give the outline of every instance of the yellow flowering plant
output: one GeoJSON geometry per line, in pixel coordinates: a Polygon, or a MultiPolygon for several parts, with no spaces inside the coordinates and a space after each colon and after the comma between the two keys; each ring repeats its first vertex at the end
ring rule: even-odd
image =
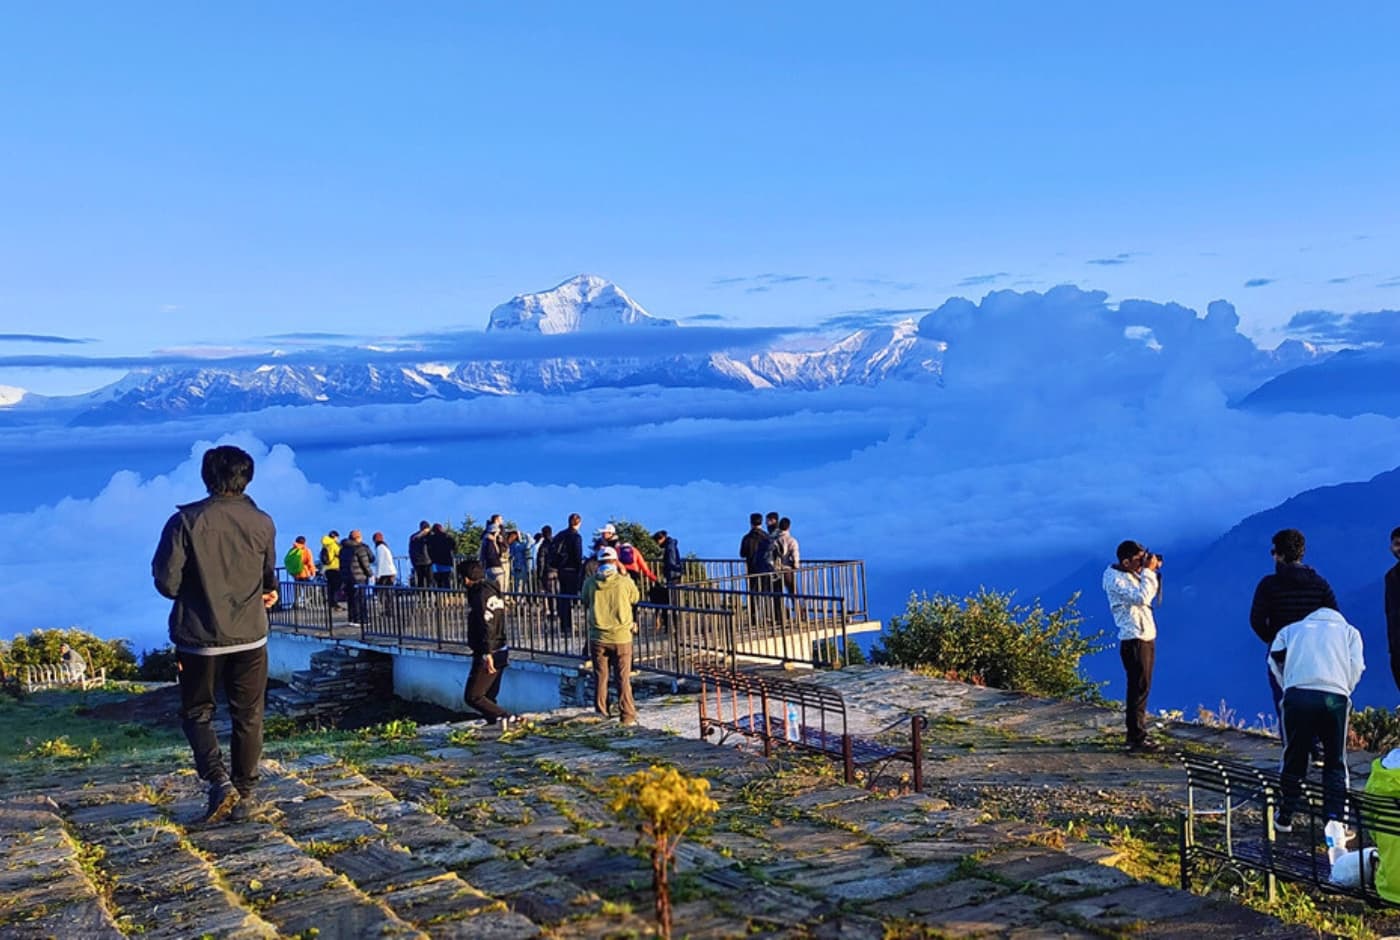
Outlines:
{"type": "Polygon", "coordinates": [[[649,839],[655,895],[655,910],[662,937],[671,938],[671,907],[669,893],[669,873],[677,847],[689,829],[720,808],[710,796],[708,779],[687,777],[675,769],[653,765],[646,769],[608,781],[609,809],[623,820],[636,824],[643,838],[649,839]]]}

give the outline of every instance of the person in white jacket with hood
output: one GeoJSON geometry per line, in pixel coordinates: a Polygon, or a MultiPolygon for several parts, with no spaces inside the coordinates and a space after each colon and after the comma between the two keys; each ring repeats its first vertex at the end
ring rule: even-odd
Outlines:
{"type": "Polygon", "coordinates": [[[1274,824],[1279,831],[1290,831],[1302,779],[1306,778],[1313,738],[1321,742],[1323,753],[1324,810],[1329,819],[1341,819],[1348,782],[1345,760],[1345,746],[1352,694],[1364,669],[1362,634],[1336,610],[1325,607],[1282,629],[1271,644],[1269,664],[1284,693],[1282,705],[1282,733],[1284,748],[1281,768],[1283,795],[1274,824]]]}
{"type": "Polygon", "coordinates": [[[1127,746],[1130,751],[1148,753],[1160,750],[1160,746],[1149,738],[1146,726],[1146,707],[1154,668],[1156,629],[1152,605],[1159,592],[1158,571],[1162,557],[1149,552],[1135,540],[1121,542],[1116,551],[1117,562],[1105,570],[1102,584],[1119,633],[1120,655],[1126,673],[1125,716],[1127,746]]]}

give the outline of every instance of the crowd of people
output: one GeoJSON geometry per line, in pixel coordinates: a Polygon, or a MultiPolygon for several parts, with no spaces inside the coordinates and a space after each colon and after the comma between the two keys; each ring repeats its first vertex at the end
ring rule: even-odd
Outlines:
{"type": "MultiPolygon", "coordinates": [[[[1362,635],[1341,613],[1335,593],[1324,577],[1304,562],[1306,538],[1298,529],[1282,529],[1273,535],[1269,551],[1275,568],[1258,582],[1251,605],[1249,624],[1264,646],[1264,667],[1282,743],[1280,770],[1285,789],[1273,823],[1279,832],[1290,832],[1310,765],[1320,765],[1325,796],[1324,815],[1339,822],[1349,782],[1345,754],[1351,698],[1365,668],[1362,635]]],[[[1131,539],[1118,545],[1116,562],[1105,570],[1102,583],[1118,630],[1120,654],[1126,675],[1125,727],[1128,750],[1152,753],[1161,749],[1147,730],[1147,702],[1152,680],[1156,640],[1154,607],[1160,598],[1162,558],[1131,539]]],[[[1385,606],[1392,676],[1400,687],[1400,566],[1398,562],[1385,576],[1385,606]]],[[[1400,562],[1400,527],[1390,532],[1390,552],[1400,562]]]]}

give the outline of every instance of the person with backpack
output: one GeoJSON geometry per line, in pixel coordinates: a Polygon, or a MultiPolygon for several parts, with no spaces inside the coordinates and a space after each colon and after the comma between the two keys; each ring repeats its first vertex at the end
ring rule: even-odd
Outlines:
{"type": "Polygon", "coordinates": [[[764,519],[761,513],[750,513],[750,529],[743,538],[740,545],[740,557],[744,560],[747,574],[746,584],[749,595],[750,617],[755,621],[761,620],[770,609],[775,620],[781,619],[782,597],[775,590],[772,577],[772,538],[767,530],[763,527],[764,519]]]}
{"type": "Polygon", "coordinates": [[[321,539],[320,568],[325,577],[327,606],[332,611],[345,609],[340,602],[342,582],[339,559],[340,549],[340,539],[337,531],[333,529],[321,539]]]}
{"type": "Polygon", "coordinates": [[[508,665],[509,650],[505,624],[506,606],[495,585],[485,578],[484,570],[479,562],[467,562],[463,575],[467,584],[467,641],[473,655],[471,668],[464,692],[464,701],[490,724],[500,723],[504,729],[512,717],[508,711],[496,704],[503,674],[508,665]]]}
{"type": "Polygon", "coordinates": [[[284,557],[284,568],[294,582],[293,608],[302,608],[306,606],[305,585],[316,577],[317,571],[311,552],[306,543],[306,536],[299,535],[284,557]]]}
{"type": "MultiPolygon", "coordinates": [[[[782,517],[779,522],[776,537],[771,540],[770,551],[776,592],[779,588],[792,598],[795,619],[800,622],[803,618],[801,605],[797,598],[797,572],[800,565],[800,549],[798,541],[790,533],[791,521],[788,517],[782,517]]],[[[776,608],[780,615],[784,612],[781,597],[776,608]]]]}
{"type": "Polygon", "coordinates": [[[433,584],[436,588],[449,588],[453,587],[455,542],[451,534],[447,532],[442,523],[434,523],[427,539],[427,548],[432,572],[433,584]]]}
{"type": "Polygon", "coordinates": [[[504,543],[504,537],[499,523],[493,522],[486,526],[480,541],[478,559],[484,569],[485,577],[503,592],[509,591],[510,575],[508,565],[508,551],[504,543]]]}
{"type": "Polygon", "coordinates": [[[428,539],[431,533],[430,523],[426,520],[421,520],[417,531],[409,538],[408,552],[410,564],[412,568],[412,587],[425,588],[433,586],[432,569],[432,561],[428,551],[428,539]]]}
{"type": "Polygon", "coordinates": [[[622,725],[635,724],[637,715],[630,682],[635,622],[633,611],[639,600],[639,593],[632,580],[620,574],[615,550],[605,546],[598,551],[598,571],[584,582],[581,592],[589,623],[590,654],[595,682],[595,712],[609,717],[608,696],[609,672],[615,673],[617,679],[619,715],[622,725]]]}
{"type": "Polygon", "coordinates": [[[640,591],[647,583],[656,583],[658,579],[649,566],[641,551],[628,542],[621,542],[615,550],[619,568],[627,573],[637,585],[640,591]]]}
{"type": "MultiPolygon", "coordinates": [[[[539,591],[546,595],[554,595],[559,593],[559,584],[557,558],[557,549],[554,543],[552,527],[545,524],[538,534],[535,560],[539,591]]],[[[554,597],[546,597],[546,616],[557,616],[557,606],[554,597]]]]}

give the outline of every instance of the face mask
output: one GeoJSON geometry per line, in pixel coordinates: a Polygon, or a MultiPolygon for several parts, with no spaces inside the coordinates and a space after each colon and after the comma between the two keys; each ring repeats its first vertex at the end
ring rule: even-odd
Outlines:
{"type": "Polygon", "coordinates": [[[599,565],[598,572],[599,574],[605,577],[612,574],[616,571],[616,567],[612,563],[599,565]]]}

